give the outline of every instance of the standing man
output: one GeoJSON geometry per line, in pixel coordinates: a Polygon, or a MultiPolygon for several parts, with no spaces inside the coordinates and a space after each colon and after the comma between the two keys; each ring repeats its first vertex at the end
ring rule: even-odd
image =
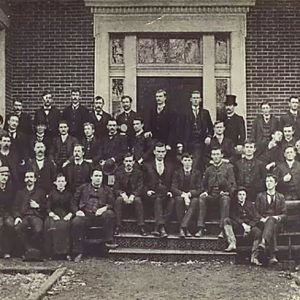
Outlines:
{"type": "Polygon", "coordinates": [[[98,159],[100,146],[99,142],[95,136],[95,131],[94,124],[89,122],[85,122],[87,123],[84,123],[84,137],[81,141],[81,145],[83,146],[84,150],[84,159],[87,161],[91,163],[95,163],[98,159]]]}
{"type": "Polygon", "coordinates": [[[59,122],[61,119],[61,114],[57,107],[53,105],[52,93],[47,90],[43,92],[42,96],[43,106],[37,110],[36,110],[34,118],[34,125],[40,124],[41,122],[45,123],[47,127],[46,134],[52,138],[58,135],[58,128],[59,122]]]}
{"type": "Polygon", "coordinates": [[[173,169],[170,163],[165,160],[165,157],[167,153],[167,149],[165,144],[157,142],[155,146],[153,151],[155,159],[153,161],[149,162],[144,165],[145,169],[145,178],[144,182],[146,186],[146,193],[148,197],[154,204],[154,208],[155,228],[152,234],[164,238],[168,236],[166,231],[165,224],[169,222],[173,211],[174,203],[173,195],[171,191],[171,185],[172,181],[173,169]]]}
{"type": "Polygon", "coordinates": [[[300,138],[300,116],[298,111],[299,105],[299,98],[295,96],[291,96],[289,99],[289,111],[288,111],[283,115],[282,115],[280,119],[280,123],[281,129],[287,124],[292,125],[295,131],[295,138],[298,139],[300,138]]]}
{"type": "Polygon", "coordinates": [[[240,153],[242,152],[243,146],[245,139],[246,135],[245,122],[242,116],[237,115],[235,112],[235,107],[237,106],[236,97],[235,95],[226,95],[225,107],[226,111],[226,115],[223,121],[225,126],[225,137],[226,137],[232,140],[237,151],[240,153]]]}
{"type": "Polygon", "coordinates": [[[90,122],[94,124],[95,130],[95,135],[99,141],[100,140],[107,134],[107,125],[108,121],[112,118],[110,114],[109,114],[103,110],[104,103],[104,99],[100,96],[96,96],[94,99],[93,105],[93,109],[90,113],[90,122]]]}
{"type": "Polygon", "coordinates": [[[83,129],[83,124],[89,120],[89,113],[87,108],[80,103],[81,97],[81,93],[80,89],[76,88],[71,90],[71,104],[64,109],[63,112],[62,117],[63,115],[63,120],[66,120],[68,124],[69,128],[69,134],[75,137],[79,140],[83,138],[84,134],[83,129]]]}
{"type": "Polygon", "coordinates": [[[183,123],[182,124],[182,133],[181,137],[182,143],[177,144],[177,148],[184,146],[185,150],[193,155],[193,159],[194,167],[199,170],[203,171],[204,152],[205,146],[211,144],[211,138],[213,135],[213,124],[211,120],[210,114],[208,110],[202,108],[202,99],[200,91],[192,91],[190,99],[191,105],[187,113],[185,114],[183,123]]]}

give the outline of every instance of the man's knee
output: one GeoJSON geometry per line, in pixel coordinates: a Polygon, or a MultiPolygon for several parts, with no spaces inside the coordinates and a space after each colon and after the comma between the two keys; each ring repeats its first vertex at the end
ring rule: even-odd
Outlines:
{"type": "Polygon", "coordinates": [[[111,210],[106,210],[102,215],[103,218],[106,219],[114,219],[115,217],[115,213],[111,210]]]}
{"type": "Polygon", "coordinates": [[[123,198],[120,196],[118,196],[115,201],[115,204],[120,205],[124,202],[123,198]]]}
{"type": "Polygon", "coordinates": [[[12,227],[14,227],[14,221],[13,217],[8,217],[6,218],[4,223],[6,224],[4,225],[11,228],[12,227]]]}
{"type": "Polygon", "coordinates": [[[137,205],[142,205],[142,201],[141,197],[135,197],[134,200],[134,204],[137,205]]]}
{"type": "Polygon", "coordinates": [[[262,231],[257,227],[252,227],[251,232],[251,234],[254,240],[260,239],[262,235],[262,231]]]}

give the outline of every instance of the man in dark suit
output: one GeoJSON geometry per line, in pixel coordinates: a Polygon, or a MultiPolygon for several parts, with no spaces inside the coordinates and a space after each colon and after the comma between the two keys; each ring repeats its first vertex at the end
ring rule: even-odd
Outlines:
{"type": "Polygon", "coordinates": [[[58,135],[58,128],[59,122],[61,119],[61,114],[59,110],[56,106],[53,105],[53,101],[51,92],[49,91],[45,91],[42,95],[43,102],[43,106],[37,110],[36,110],[34,118],[34,126],[41,123],[42,122],[46,124],[47,126],[46,134],[52,138],[58,135]]]}
{"type": "Polygon", "coordinates": [[[226,115],[222,121],[224,122],[225,128],[225,137],[226,137],[232,140],[237,151],[240,153],[242,152],[243,145],[246,137],[245,122],[242,116],[237,115],[235,112],[235,107],[237,106],[236,97],[235,95],[226,95],[225,107],[226,109],[226,115]]]}
{"type": "Polygon", "coordinates": [[[126,134],[127,138],[128,145],[131,145],[133,134],[134,136],[133,121],[137,114],[136,112],[132,110],[132,101],[133,101],[131,97],[127,95],[125,95],[121,97],[121,103],[123,110],[123,112],[116,116],[117,123],[121,133],[126,134]]]}
{"type": "Polygon", "coordinates": [[[115,234],[119,234],[121,226],[122,218],[122,209],[124,204],[127,205],[133,204],[135,209],[137,220],[137,224],[141,235],[146,235],[144,227],[144,216],[142,198],[141,198],[143,191],[143,175],[141,171],[135,165],[134,156],[130,153],[125,155],[123,161],[123,165],[119,167],[115,175],[115,182],[114,187],[116,198],[114,207],[116,215],[116,221],[117,225],[116,229],[115,234]]]}
{"type": "Polygon", "coordinates": [[[300,115],[298,111],[299,105],[299,98],[295,96],[291,96],[289,99],[289,112],[288,110],[285,114],[280,117],[280,126],[282,131],[283,129],[283,127],[287,124],[292,125],[295,131],[295,137],[296,139],[300,138],[300,115]]]}
{"type": "Polygon", "coordinates": [[[230,202],[234,191],[236,187],[235,177],[234,175],[233,166],[229,163],[222,161],[223,156],[221,148],[215,148],[211,150],[211,156],[212,164],[208,167],[204,173],[203,180],[203,188],[204,192],[200,196],[200,213],[198,225],[199,225],[199,230],[195,236],[199,237],[203,236],[204,224],[208,204],[215,204],[214,205],[218,204],[220,208],[220,238],[223,231],[224,219],[229,216],[230,202]]]}
{"type": "Polygon", "coordinates": [[[77,206],[77,210],[75,213],[75,217],[72,222],[71,233],[73,244],[73,253],[76,254],[75,261],[79,261],[83,255],[83,245],[85,237],[85,229],[91,226],[102,226],[104,231],[103,237],[106,247],[111,248],[115,248],[119,246],[114,243],[113,235],[115,227],[115,214],[113,210],[114,197],[111,189],[103,184],[103,175],[102,171],[98,169],[93,169],[91,177],[91,183],[81,185],[77,190],[74,196],[74,202],[77,206]]]}
{"type": "Polygon", "coordinates": [[[211,120],[210,114],[208,110],[202,108],[202,102],[201,93],[198,91],[192,91],[190,100],[191,104],[190,108],[184,116],[181,124],[180,129],[182,129],[181,139],[181,143],[177,144],[178,148],[182,147],[182,143],[185,150],[193,155],[193,159],[194,167],[202,171],[203,171],[204,152],[205,146],[210,144],[213,133],[213,124],[211,120]]]}
{"type": "Polygon", "coordinates": [[[279,160],[283,161],[284,159],[284,150],[289,146],[290,146],[294,147],[296,142],[295,133],[295,131],[293,125],[289,124],[285,124],[283,127],[283,137],[281,143],[281,156],[276,159],[279,160]]]}
{"type": "MultiPolygon", "coordinates": [[[[23,104],[21,99],[15,99],[13,102],[13,110],[12,114],[15,115],[16,115],[20,118],[19,119],[18,131],[21,132],[27,136],[30,136],[32,133],[33,128],[32,123],[31,116],[23,111],[23,104]]],[[[7,130],[8,127],[7,120],[6,123],[4,127],[7,130]]]]}
{"type": "Polygon", "coordinates": [[[100,144],[98,140],[95,135],[94,136],[95,132],[94,124],[89,122],[85,122],[83,126],[84,126],[84,137],[81,141],[82,146],[83,144],[84,150],[84,159],[90,163],[95,164],[99,159],[100,144]]]}
{"type": "Polygon", "coordinates": [[[70,130],[66,121],[63,120],[59,122],[59,136],[53,139],[53,144],[51,149],[50,150],[50,154],[53,158],[57,166],[59,172],[61,168],[65,166],[72,156],[74,147],[74,145],[78,143],[77,139],[72,136],[70,136],[68,132],[70,130]]]}
{"type": "Polygon", "coordinates": [[[157,142],[155,146],[153,151],[155,158],[153,161],[149,162],[144,165],[145,171],[145,176],[144,183],[146,187],[146,193],[148,197],[154,204],[154,208],[155,228],[152,235],[159,236],[164,238],[168,236],[165,228],[165,224],[169,222],[173,211],[174,204],[174,200],[173,195],[171,191],[171,187],[173,170],[172,165],[165,160],[165,157],[167,152],[166,145],[159,142],[157,142]]]}
{"type": "Polygon", "coordinates": [[[269,264],[274,264],[278,262],[275,254],[276,250],[276,237],[277,233],[283,222],[286,216],[286,212],[285,197],[281,194],[276,191],[277,181],[277,177],[271,173],[266,176],[266,192],[263,192],[258,195],[255,204],[257,215],[259,221],[253,229],[255,232],[255,240],[260,242],[257,249],[265,253],[268,249],[269,264]]]}
{"type": "Polygon", "coordinates": [[[24,180],[26,185],[24,189],[18,191],[16,195],[14,207],[14,213],[16,230],[19,236],[25,247],[26,251],[26,256],[31,254],[33,252],[36,258],[40,257],[40,252],[42,244],[43,222],[45,216],[46,210],[46,196],[45,192],[41,189],[36,187],[35,183],[37,179],[35,173],[32,171],[26,171],[24,180]]]}
{"type": "Polygon", "coordinates": [[[172,186],[171,191],[174,196],[175,200],[175,204],[178,222],[180,223],[180,231],[179,235],[182,239],[186,236],[191,236],[188,230],[188,226],[189,226],[193,216],[199,217],[199,197],[202,191],[202,180],[200,171],[196,170],[193,166],[193,156],[187,153],[184,153],[181,158],[182,167],[175,171],[172,181],[172,186]]]}
{"type": "Polygon", "coordinates": [[[96,96],[94,99],[93,105],[93,109],[90,113],[90,122],[94,124],[95,130],[95,135],[100,142],[102,138],[108,133],[107,129],[107,125],[108,121],[112,118],[110,114],[109,114],[103,110],[104,103],[104,99],[100,96],[96,96]]]}
{"type": "Polygon", "coordinates": [[[79,140],[83,138],[84,134],[83,129],[83,124],[88,121],[89,121],[89,113],[87,108],[80,103],[81,97],[81,93],[79,89],[75,89],[71,89],[71,105],[67,106],[63,111],[62,118],[67,121],[69,128],[69,134],[75,137],[79,140]]]}
{"type": "Polygon", "coordinates": [[[252,125],[251,137],[255,143],[257,148],[256,153],[257,157],[263,153],[271,139],[271,134],[278,129],[279,129],[279,121],[275,116],[271,114],[271,107],[269,103],[267,102],[263,102],[260,107],[261,107],[261,114],[258,115],[255,119],[252,125]]]}

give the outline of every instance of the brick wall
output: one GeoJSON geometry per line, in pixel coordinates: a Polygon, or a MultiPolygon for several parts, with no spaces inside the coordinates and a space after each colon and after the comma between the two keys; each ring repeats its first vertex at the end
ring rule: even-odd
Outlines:
{"type": "MultiPolygon", "coordinates": [[[[52,0],[29,3],[25,3],[12,6],[11,26],[9,35],[10,39],[10,54],[7,61],[7,68],[10,75],[11,83],[8,83],[8,102],[13,98],[21,98],[24,102],[25,110],[32,113],[41,103],[41,92],[46,88],[53,90],[54,101],[61,109],[70,98],[70,88],[79,87],[82,91],[83,103],[92,101],[94,88],[94,49],[93,26],[93,16],[80,0],[68,1],[64,4],[52,0]]],[[[10,108],[10,103],[6,104],[10,108]]]]}
{"type": "Polygon", "coordinates": [[[250,125],[258,110],[260,104],[263,100],[267,100],[272,104],[275,114],[279,115],[287,109],[287,101],[290,95],[300,95],[300,0],[256,0],[255,8],[251,8],[247,16],[246,66],[247,70],[247,118],[250,125]]]}

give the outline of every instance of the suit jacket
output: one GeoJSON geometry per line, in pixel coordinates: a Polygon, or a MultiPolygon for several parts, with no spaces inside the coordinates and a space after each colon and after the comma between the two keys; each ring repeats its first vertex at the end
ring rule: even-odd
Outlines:
{"type": "Polygon", "coordinates": [[[96,117],[95,112],[93,109],[91,112],[90,110],[89,118],[90,122],[94,124],[95,128],[95,136],[100,140],[108,134],[107,125],[108,121],[111,119],[111,115],[104,111],[101,113],[103,113],[101,118],[99,122],[97,118],[96,117]]]}
{"type": "Polygon", "coordinates": [[[217,147],[222,149],[222,152],[225,159],[233,160],[233,158],[236,153],[234,147],[233,141],[231,139],[227,138],[224,136],[222,143],[220,144],[217,138],[215,137],[216,136],[212,137],[210,145],[207,148],[208,161],[209,159],[210,161],[211,150],[212,148],[217,147]]]}
{"type": "MultiPolygon", "coordinates": [[[[85,209],[90,199],[90,197],[89,199],[90,193],[93,188],[94,187],[90,184],[83,184],[77,189],[75,194],[74,197],[74,203],[77,204],[78,209],[88,213],[85,209]]],[[[107,208],[112,210],[114,202],[114,198],[112,190],[107,186],[103,185],[98,189],[97,193],[98,197],[98,203],[97,208],[100,208],[106,205],[108,206],[109,207],[107,208]]]]}
{"type": "Polygon", "coordinates": [[[211,137],[213,134],[213,124],[208,110],[200,108],[199,112],[196,119],[193,112],[191,106],[189,109],[183,117],[183,121],[182,126],[179,127],[182,129],[181,141],[185,146],[189,145],[192,141],[192,133],[194,124],[196,123],[197,125],[200,137],[198,142],[204,142],[205,138],[209,136],[211,137]]]}
{"type": "Polygon", "coordinates": [[[13,206],[15,194],[14,188],[16,188],[10,183],[12,182],[8,182],[3,190],[1,188],[0,191],[0,217],[12,216],[12,213],[13,206]]]}
{"type": "MultiPolygon", "coordinates": [[[[202,186],[202,177],[200,171],[194,169],[193,168],[190,174],[190,178],[189,187],[187,192],[190,192],[192,197],[199,197],[199,196],[203,189],[202,186]]],[[[173,176],[172,182],[171,191],[174,196],[181,196],[181,195],[184,191],[184,184],[185,174],[183,168],[181,167],[180,169],[176,170],[173,176]]]]}
{"type": "Polygon", "coordinates": [[[88,109],[84,106],[80,104],[78,108],[74,110],[71,105],[67,106],[63,111],[63,119],[67,121],[69,128],[69,134],[75,137],[79,140],[79,139],[83,138],[84,135],[83,126],[84,123],[89,121],[89,113],[88,109]]]}
{"type": "Polygon", "coordinates": [[[52,189],[47,198],[47,213],[48,215],[51,211],[62,218],[67,214],[71,212],[74,213],[77,211],[77,207],[75,206],[74,205],[73,197],[71,193],[67,190],[65,190],[61,192],[54,188],[55,189],[52,189]]]}
{"type": "Polygon", "coordinates": [[[153,142],[151,138],[152,137],[145,138],[144,133],[143,133],[139,135],[134,135],[132,139],[131,151],[133,154],[136,161],[139,161],[142,157],[144,162],[145,161],[149,160],[153,152],[153,142]]]}
{"type": "Polygon", "coordinates": [[[144,182],[146,189],[146,191],[151,190],[156,191],[154,192],[158,195],[166,196],[167,193],[171,191],[172,178],[173,174],[173,169],[172,165],[168,162],[164,161],[164,167],[165,165],[164,171],[162,175],[159,175],[157,171],[156,166],[155,160],[152,160],[152,161],[145,164],[144,167],[145,171],[144,176],[144,182]]]}
{"type": "Polygon", "coordinates": [[[289,110],[288,112],[287,110],[286,114],[285,114],[280,117],[280,129],[283,130],[283,127],[288,124],[289,125],[293,125],[293,127],[295,131],[294,135],[296,139],[300,138],[300,115],[299,111],[296,118],[294,118],[294,117],[289,110]]]}
{"type": "MultiPolygon", "coordinates": [[[[26,135],[26,136],[30,136],[32,134],[33,128],[32,120],[30,115],[26,113],[22,112],[21,113],[19,116],[19,124],[17,128],[18,131],[26,135]]],[[[8,122],[9,116],[7,116],[4,128],[7,132],[8,126],[8,122]]]]}
{"type": "Polygon", "coordinates": [[[124,133],[127,135],[128,139],[128,142],[131,146],[131,140],[134,134],[133,123],[133,121],[137,114],[135,111],[131,110],[130,112],[126,114],[127,113],[123,112],[116,117],[117,123],[120,126],[124,124],[127,126],[127,131],[124,133]]]}
{"type": "Polygon", "coordinates": [[[29,143],[28,136],[27,136],[21,132],[18,132],[17,130],[16,136],[14,139],[12,135],[11,138],[11,142],[10,151],[17,153],[19,160],[20,161],[25,160],[23,161],[27,161],[29,157],[29,143]]]}
{"type": "Polygon", "coordinates": [[[57,136],[58,134],[58,130],[59,122],[61,119],[61,114],[58,108],[54,106],[52,106],[50,110],[48,115],[46,115],[43,107],[42,107],[35,111],[34,122],[35,127],[38,123],[42,122],[46,124],[47,128],[46,133],[51,137],[57,136]]]}
{"type": "Polygon", "coordinates": [[[234,144],[234,146],[239,145],[243,145],[245,140],[246,135],[245,122],[242,116],[240,116],[236,114],[233,115],[233,116],[229,118],[227,116],[221,121],[223,121],[225,126],[225,129],[224,136],[232,140],[234,144]]]}
{"type": "Polygon", "coordinates": [[[94,163],[95,162],[99,160],[100,150],[100,145],[101,147],[99,140],[94,136],[92,140],[90,141],[89,141],[85,138],[84,137],[81,141],[81,143],[84,147],[85,151],[84,158],[87,159],[92,159],[94,163]]]}
{"type": "Polygon", "coordinates": [[[126,173],[124,166],[121,166],[117,171],[115,175],[115,182],[114,187],[115,193],[117,197],[121,195],[120,194],[124,192],[129,195],[132,194],[135,196],[141,196],[143,192],[143,175],[141,171],[140,171],[135,165],[131,174],[126,173]]]}
{"type": "Polygon", "coordinates": [[[236,183],[233,169],[233,165],[230,163],[222,162],[220,166],[211,165],[205,170],[203,178],[203,185],[204,191],[207,191],[209,195],[212,191],[214,185],[218,182],[219,188],[225,192],[229,192],[232,196],[236,188],[236,183]]]}
{"type": "Polygon", "coordinates": [[[8,166],[10,171],[10,179],[14,187],[18,187],[21,183],[21,179],[19,173],[20,167],[20,163],[18,155],[14,152],[10,150],[8,155],[6,156],[4,156],[1,152],[0,155],[0,159],[2,162],[4,164],[8,166]]]}
{"type": "MultiPolygon", "coordinates": [[[[267,199],[267,192],[263,192],[259,194],[258,195],[256,199],[255,206],[258,219],[269,216],[266,212],[267,210],[267,206],[268,202],[267,199]]],[[[275,213],[274,215],[278,216],[282,219],[284,219],[286,215],[286,207],[284,195],[277,192],[275,194],[275,213]]]]}
{"type": "Polygon", "coordinates": [[[36,175],[37,179],[36,183],[36,187],[42,189],[48,194],[51,190],[53,186],[53,183],[55,180],[57,172],[56,171],[56,166],[53,160],[48,158],[45,158],[44,162],[44,166],[40,170],[37,164],[36,159],[31,159],[28,161],[27,168],[34,171],[36,175]]]}
{"type": "Polygon", "coordinates": [[[18,217],[22,218],[28,216],[36,216],[41,218],[45,218],[46,208],[46,196],[45,192],[41,189],[37,188],[34,188],[33,191],[28,191],[26,187],[23,189],[18,191],[16,195],[15,201],[14,212],[14,217],[18,217]],[[30,201],[31,199],[37,202],[40,206],[39,208],[31,208],[30,205],[30,201]]]}
{"type": "Polygon", "coordinates": [[[231,205],[230,210],[230,218],[239,224],[245,223],[251,226],[252,227],[256,225],[259,220],[257,216],[254,203],[248,200],[247,199],[244,205],[245,206],[242,206],[236,202],[231,205]]]}

